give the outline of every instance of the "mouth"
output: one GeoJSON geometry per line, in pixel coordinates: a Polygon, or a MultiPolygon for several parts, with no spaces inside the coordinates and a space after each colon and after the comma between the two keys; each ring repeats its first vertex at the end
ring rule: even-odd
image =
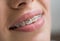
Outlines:
{"type": "Polygon", "coordinates": [[[9,26],[9,30],[14,30],[19,31],[22,32],[20,31],[25,32],[31,32],[36,30],[40,28],[41,28],[44,23],[43,14],[44,13],[40,11],[42,10],[35,10],[37,11],[32,11],[25,14],[18,18],[18,19],[10,28],[9,26]]]}

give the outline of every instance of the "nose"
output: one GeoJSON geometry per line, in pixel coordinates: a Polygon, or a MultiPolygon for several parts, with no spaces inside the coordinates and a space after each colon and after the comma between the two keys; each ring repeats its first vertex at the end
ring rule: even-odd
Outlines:
{"type": "Polygon", "coordinates": [[[19,8],[23,6],[27,6],[26,5],[33,2],[35,0],[10,0],[9,2],[8,0],[8,5],[10,8],[14,8],[15,9],[19,8]]]}

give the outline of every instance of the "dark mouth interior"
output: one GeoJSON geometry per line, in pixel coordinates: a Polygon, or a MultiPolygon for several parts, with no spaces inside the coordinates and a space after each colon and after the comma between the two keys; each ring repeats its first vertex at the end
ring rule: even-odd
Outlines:
{"type": "Polygon", "coordinates": [[[10,26],[9,30],[14,30],[18,28],[15,26],[11,27],[10,26]]]}

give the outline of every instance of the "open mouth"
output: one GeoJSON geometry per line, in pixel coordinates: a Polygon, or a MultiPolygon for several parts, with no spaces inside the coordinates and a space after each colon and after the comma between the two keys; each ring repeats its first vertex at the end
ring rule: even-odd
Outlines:
{"type": "Polygon", "coordinates": [[[9,29],[9,30],[13,30],[26,32],[30,32],[40,28],[43,24],[44,22],[43,18],[43,14],[39,9],[38,11],[34,11],[24,14],[26,15],[21,15],[23,16],[19,18],[17,22],[16,20],[16,24],[15,22],[14,25],[12,25],[9,29]]]}

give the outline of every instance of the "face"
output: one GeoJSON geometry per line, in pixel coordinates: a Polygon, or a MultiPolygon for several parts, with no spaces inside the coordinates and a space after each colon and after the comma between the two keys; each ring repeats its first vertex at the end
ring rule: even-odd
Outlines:
{"type": "Polygon", "coordinates": [[[50,15],[49,8],[50,10],[49,6],[49,2],[51,1],[47,0],[0,0],[0,41],[50,41],[50,15]]]}

